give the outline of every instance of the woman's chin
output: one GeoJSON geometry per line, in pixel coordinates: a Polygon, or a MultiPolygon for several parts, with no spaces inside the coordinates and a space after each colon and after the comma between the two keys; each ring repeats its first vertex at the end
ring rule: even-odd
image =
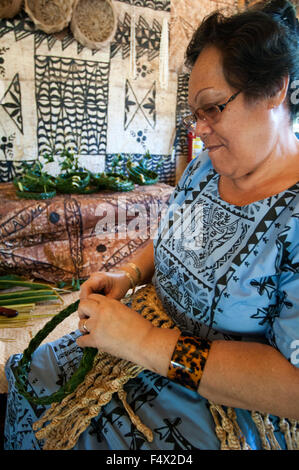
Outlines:
{"type": "Polygon", "coordinates": [[[214,169],[219,175],[228,177],[233,176],[233,170],[230,165],[226,162],[220,161],[216,159],[211,158],[211,161],[214,169]]]}

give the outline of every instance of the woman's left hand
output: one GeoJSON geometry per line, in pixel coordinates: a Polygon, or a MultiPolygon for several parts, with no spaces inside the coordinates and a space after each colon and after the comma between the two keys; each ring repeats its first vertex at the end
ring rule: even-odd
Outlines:
{"type": "Polygon", "coordinates": [[[138,364],[142,364],[143,360],[142,355],[142,346],[145,342],[153,327],[151,323],[135,311],[117,300],[113,299],[97,294],[91,294],[85,299],[80,301],[78,310],[79,318],[79,329],[84,334],[77,339],[77,343],[79,347],[93,347],[106,352],[114,356],[131,361],[138,364]]]}

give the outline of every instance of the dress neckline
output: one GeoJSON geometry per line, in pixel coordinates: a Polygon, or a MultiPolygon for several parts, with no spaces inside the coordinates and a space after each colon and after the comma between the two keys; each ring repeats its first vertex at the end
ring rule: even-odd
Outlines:
{"type": "Polygon", "coordinates": [[[298,190],[299,188],[299,181],[289,187],[285,189],[280,192],[255,201],[253,201],[247,204],[240,205],[231,203],[222,198],[220,194],[219,189],[220,175],[213,169],[211,170],[214,172],[214,176],[212,178],[213,184],[216,186],[217,196],[220,201],[231,207],[235,208],[239,210],[250,207],[250,206],[258,204],[262,204],[266,203],[270,201],[270,199],[275,198],[279,199],[281,197],[288,191],[298,190]]]}

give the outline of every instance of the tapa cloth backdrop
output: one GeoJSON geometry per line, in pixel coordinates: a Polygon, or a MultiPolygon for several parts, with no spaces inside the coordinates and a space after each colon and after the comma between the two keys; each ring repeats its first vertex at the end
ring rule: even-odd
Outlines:
{"type": "MultiPolygon", "coordinates": [[[[182,114],[188,112],[187,99],[188,73],[182,71],[183,56],[188,40],[201,18],[213,10],[235,4],[236,0],[200,0],[194,2],[179,0],[113,0],[117,16],[117,27],[115,35],[110,44],[97,51],[88,49],[77,42],[70,32],[48,34],[36,29],[32,21],[24,11],[13,18],[0,20],[0,182],[7,182],[20,172],[20,161],[25,160],[29,161],[46,152],[59,153],[65,143],[72,146],[79,155],[81,164],[92,171],[102,171],[110,168],[114,156],[120,152],[127,156],[132,152],[134,160],[139,160],[148,149],[152,155],[152,170],[162,157],[163,165],[159,168],[160,180],[173,185],[186,166],[187,151],[187,132],[180,124],[182,114]],[[164,40],[169,32],[168,61],[166,44],[161,48],[161,39],[164,30],[164,40]],[[133,41],[135,45],[135,56],[132,49],[133,41]]],[[[59,170],[55,163],[48,169],[55,174],[59,170]]]]}
{"type": "MultiPolygon", "coordinates": [[[[109,167],[114,156],[120,153],[127,155],[132,153],[135,160],[139,160],[148,149],[152,155],[152,168],[163,158],[163,166],[159,169],[161,181],[173,183],[175,178],[175,163],[170,154],[176,120],[177,73],[169,73],[167,88],[161,88],[159,71],[160,55],[160,41],[163,25],[167,28],[170,12],[170,0],[157,1],[139,0],[134,7],[126,0],[113,2],[116,10],[118,23],[115,35],[111,42],[99,50],[91,50],[79,44],[69,31],[63,38],[37,30],[29,17],[23,11],[13,19],[0,21],[0,54],[1,70],[0,93],[1,97],[0,112],[0,155],[1,181],[9,181],[18,169],[18,161],[32,160],[46,152],[59,153],[65,144],[80,156],[80,164],[96,173],[109,167]],[[132,74],[132,54],[130,50],[132,24],[135,29],[135,72],[132,74]]],[[[47,169],[54,174],[60,170],[56,163],[47,169]]]]}

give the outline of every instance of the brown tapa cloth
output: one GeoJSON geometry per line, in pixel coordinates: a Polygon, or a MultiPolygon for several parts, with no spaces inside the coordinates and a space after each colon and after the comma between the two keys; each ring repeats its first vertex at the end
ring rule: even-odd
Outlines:
{"type": "Polygon", "coordinates": [[[0,188],[0,274],[14,274],[25,275],[50,282],[69,281],[75,278],[85,279],[94,271],[110,269],[120,263],[127,257],[131,255],[149,239],[156,231],[159,219],[174,188],[164,183],[147,186],[136,186],[134,191],[118,192],[105,191],[84,195],[73,194],[59,195],[47,200],[30,200],[18,198],[13,183],[1,183],[0,188]]]}

